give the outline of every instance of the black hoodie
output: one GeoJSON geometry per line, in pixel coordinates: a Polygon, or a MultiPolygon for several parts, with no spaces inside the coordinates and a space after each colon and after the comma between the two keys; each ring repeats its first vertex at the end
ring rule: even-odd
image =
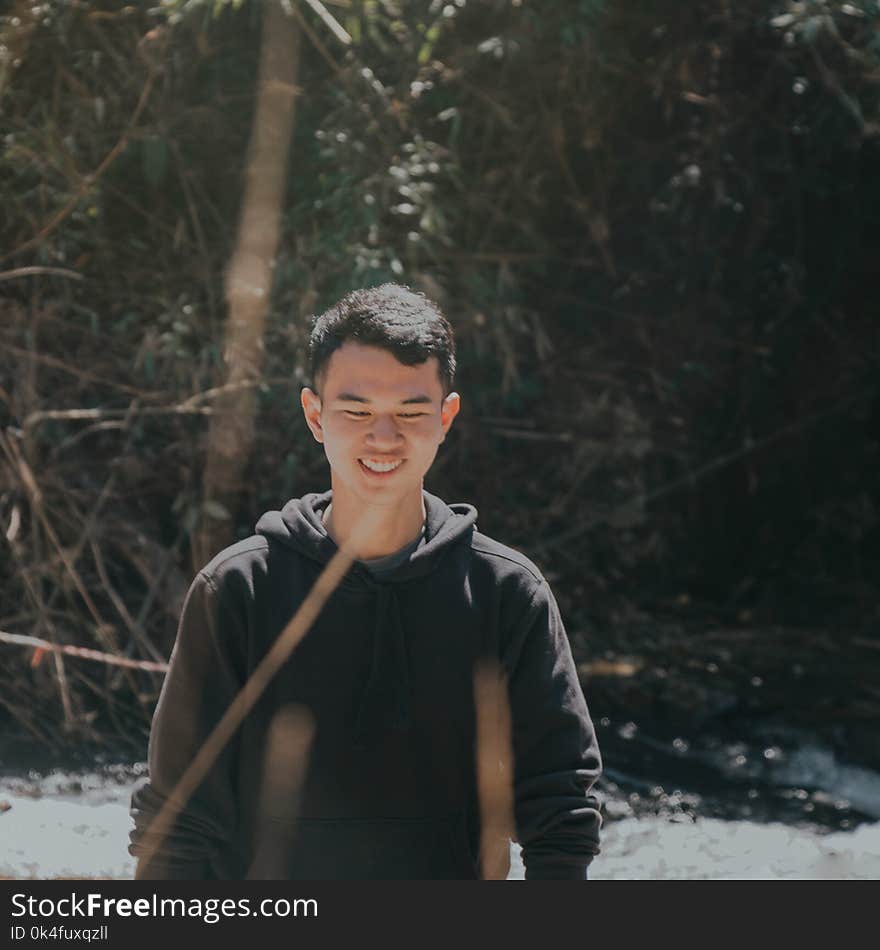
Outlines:
{"type": "MultiPolygon", "coordinates": [[[[555,598],[540,570],[526,556],[478,532],[472,504],[450,504],[423,490],[426,516],[424,536],[405,562],[375,575],[365,562],[355,561],[310,629],[245,720],[140,875],[151,878],[479,878],[480,825],[475,760],[474,663],[485,655],[499,658],[507,676],[513,743],[516,838],[522,846],[527,878],[586,878],[586,866],[599,851],[600,803],[591,790],[602,770],[600,752],[555,598]],[[279,808],[261,797],[267,734],[275,713],[289,704],[305,705],[314,716],[315,729],[298,797],[279,808]]],[[[198,573],[186,597],[170,665],[154,716],[149,747],[149,779],[133,793],[130,854],[143,855],[148,826],[203,741],[302,602],[337,547],[321,521],[333,491],[307,494],[259,518],[255,535],[226,548],[198,573]]]]}

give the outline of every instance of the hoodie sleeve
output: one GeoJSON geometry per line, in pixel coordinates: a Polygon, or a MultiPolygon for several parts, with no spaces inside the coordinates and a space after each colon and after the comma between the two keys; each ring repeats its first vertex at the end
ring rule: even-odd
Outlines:
{"type": "Polygon", "coordinates": [[[527,612],[501,657],[508,676],[514,763],[514,804],[517,839],[521,845],[527,879],[587,879],[587,866],[599,851],[599,834],[602,824],[599,798],[590,792],[602,771],[602,762],[594,727],[586,704],[557,602],[546,580],[542,579],[533,593],[527,612]]]}
{"type": "Polygon", "coordinates": [[[186,769],[243,684],[243,677],[235,657],[242,645],[235,642],[240,631],[234,621],[235,611],[221,608],[221,598],[209,576],[199,572],[187,593],[169,666],[153,718],[148,750],[149,777],[132,795],[130,812],[136,826],[130,833],[129,853],[138,858],[137,876],[144,879],[213,879],[219,876],[216,869],[225,865],[226,850],[235,828],[234,774],[237,742],[236,736],[229,742],[189,801],[184,805],[169,833],[157,842],[149,827],[186,769]],[[148,863],[144,862],[145,851],[156,848],[148,863]]]}

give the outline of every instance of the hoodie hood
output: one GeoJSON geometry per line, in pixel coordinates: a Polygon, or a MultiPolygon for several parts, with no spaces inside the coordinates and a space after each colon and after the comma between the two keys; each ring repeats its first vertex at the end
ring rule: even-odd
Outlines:
{"type": "MultiPolygon", "coordinates": [[[[417,547],[408,560],[377,579],[363,563],[355,561],[341,582],[340,587],[373,592],[377,599],[369,675],[356,719],[355,748],[363,751],[372,744],[381,742],[388,729],[406,731],[411,728],[411,696],[407,652],[407,635],[398,594],[400,582],[429,574],[448,550],[459,543],[469,543],[476,528],[477,509],[469,503],[448,503],[423,489],[422,494],[426,513],[424,543],[417,547]]],[[[323,569],[339,549],[322,523],[322,513],[332,500],[332,489],[321,493],[310,493],[288,501],[280,511],[270,511],[261,516],[255,528],[257,534],[287,546],[315,562],[323,569]]]]}
{"type": "MultiPolygon", "coordinates": [[[[428,574],[435,568],[439,559],[451,545],[462,542],[469,543],[476,525],[477,509],[469,503],[448,503],[423,489],[422,494],[426,512],[424,543],[415,550],[409,560],[390,573],[384,575],[381,581],[375,579],[369,570],[357,560],[341,583],[346,587],[380,587],[428,574]]],[[[322,566],[329,562],[338,549],[322,521],[322,515],[332,500],[332,489],[321,493],[311,493],[289,500],[280,511],[269,511],[262,515],[255,526],[256,533],[288,546],[322,566]]]]}

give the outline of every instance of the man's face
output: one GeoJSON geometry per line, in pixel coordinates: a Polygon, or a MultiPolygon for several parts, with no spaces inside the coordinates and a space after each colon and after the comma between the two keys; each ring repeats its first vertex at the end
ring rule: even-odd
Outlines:
{"type": "Polygon", "coordinates": [[[346,341],[327,362],[321,397],[307,387],[302,390],[301,401],[308,425],[316,439],[323,444],[332,472],[334,496],[346,493],[367,504],[395,504],[407,494],[421,491],[424,477],[431,465],[460,406],[459,394],[451,393],[443,400],[436,356],[419,365],[405,366],[389,352],[379,347],[346,341]],[[395,469],[386,473],[369,471],[363,460],[388,463],[401,461],[395,469]]]}

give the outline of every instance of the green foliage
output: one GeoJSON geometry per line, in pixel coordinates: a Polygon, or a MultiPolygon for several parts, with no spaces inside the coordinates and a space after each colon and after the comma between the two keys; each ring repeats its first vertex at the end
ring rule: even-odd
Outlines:
{"type": "Polygon", "coordinates": [[[145,179],[151,186],[156,187],[161,184],[168,170],[169,160],[169,150],[168,143],[163,139],[156,137],[143,140],[140,144],[142,166],[145,179]]]}
{"type": "MultiPolygon", "coordinates": [[[[356,0],[327,7],[353,40],[344,46],[305,3],[302,76],[268,333],[257,450],[241,512],[227,512],[243,535],[269,501],[313,489],[326,480],[326,466],[302,422],[297,393],[305,382],[307,317],[355,286],[399,279],[438,299],[457,329],[463,411],[432,472],[429,488],[485,506],[493,533],[521,547],[582,593],[585,614],[608,618],[623,604],[686,589],[734,613],[744,606],[802,620],[813,602],[843,613],[876,579],[864,565],[878,563],[878,453],[868,398],[878,376],[873,301],[877,254],[880,10],[877,3],[641,0],[519,3],[356,0]]],[[[33,411],[93,406],[111,409],[174,407],[216,384],[221,362],[225,270],[235,238],[259,57],[259,3],[174,0],[150,6],[50,1],[0,17],[0,167],[2,268],[37,266],[74,270],[82,280],[48,274],[0,282],[0,341],[56,361],[0,366],[2,425],[20,428],[33,411]]],[[[204,417],[199,411],[145,415],[128,427],[54,419],[28,434],[55,509],[80,512],[117,470],[115,519],[168,547],[199,516],[204,417]]],[[[145,593],[139,562],[120,551],[120,588],[136,603],[145,593]]],[[[11,566],[0,577],[3,602],[28,602],[11,566]]],[[[152,612],[150,634],[165,643],[174,612],[152,612]]],[[[82,521],[68,513],[59,528],[74,544],[82,521]]],[[[116,609],[90,570],[102,610],[116,609]]],[[[88,628],[81,603],[66,608],[88,628]]]]}

